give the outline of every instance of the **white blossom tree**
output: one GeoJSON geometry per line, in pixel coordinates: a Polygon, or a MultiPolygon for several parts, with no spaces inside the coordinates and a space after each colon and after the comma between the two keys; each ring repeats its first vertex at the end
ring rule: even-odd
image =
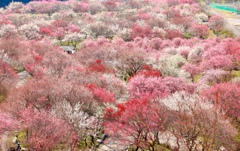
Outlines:
{"type": "Polygon", "coordinates": [[[12,2],[7,6],[7,10],[11,11],[12,12],[16,13],[20,12],[20,11],[24,6],[25,5],[21,2],[12,2]]]}
{"type": "Polygon", "coordinates": [[[29,24],[25,24],[19,27],[19,30],[22,35],[23,35],[29,40],[40,38],[39,29],[39,28],[36,24],[30,23],[29,24]]]}
{"type": "Polygon", "coordinates": [[[16,27],[13,25],[9,24],[5,24],[1,26],[0,29],[0,37],[11,36],[12,34],[16,34],[17,32],[16,27]]]}
{"type": "Polygon", "coordinates": [[[82,108],[84,104],[84,103],[79,102],[74,105],[71,105],[69,101],[64,100],[62,101],[57,103],[53,108],[51,112],[52,114],[64,119],[74,126],[77,131],[78,135],[80,138],[80,139],[84,138],[85,139],[86,137],[92,135],[90,136],[96,137],[96,136],[99,132],[100,127],[101,127],[99,119],[97,117],[87,114],[89,113],[84,112],[82,108]]]}
{"type": "Polygon", "coordinates": [[[163,56],[158,59],[155,60],[155,64],[154,62],[153,64],[149,62],[149,63],[153,65],[153,67],[161,71],[162,75],[165,76],[183,77],[188,77],[191,75],[188,75],[185,71],[181,70],[181,66],[185,64],[186,63],[186,59],[180,55],[176,54],[177,55],[167,55],[163,56]]]}

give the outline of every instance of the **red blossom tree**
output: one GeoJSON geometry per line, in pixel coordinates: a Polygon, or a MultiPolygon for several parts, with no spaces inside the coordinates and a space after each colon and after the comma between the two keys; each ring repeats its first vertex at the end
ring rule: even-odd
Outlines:
{"type": "Polygon", "coordinates": [[[90,84],[86,86],[86,87],[90,89],[95,97],[94,97],[95,99],[100,101],[101,102],[105,102],[105,103],[109,102],[113,103],[115,99],[114,100],[114,96],[113,93],[109,92],[110,91],[105,90],[102,88],[97,87],[96,85],[90,84]]]}
{"type": "Polygon", "coordinates": [[[40,27],[40,33],[41,33],[45,35],[50,36],[52,31],[50,31],[52,30],[46,27],[40,27]]]}
{"type": "Polygon", "coordinates": [[[151,37],[152,35],[152,28],[149,26],[140,26],[134,23],[132,26],[131,38],[133,39],[137,37],[141,37],[142,38],[147,37],[151,37]]]}
{"type": "Polygon", "coordinates": [[[142,75],[147,78],[148,77],[161,77],[161,72],[158,70],[154,69],[151,67],[147,65],[144,65],[140,71],[139,71],[135,74],[132,76],[136,76],[140,75],[138,76],[142,75]]]}
{"type": "Polygon", "coordinates": [[[100,59],[96,60],[95,62],[90,64],[87,69],[91,71],[89,72],[98,72],[103,73],[114,72],[110,70],[112,69],[107,68],[102,62],[100,59]]]}
{"type": "Polygon", "coordinates": [[[132,144],[137,146],[137,148],[146,149],[151,149],[154,147],[155,143],[159,143],[158,136],[160,131],[165,130],[164,123],[164,111],[160,105],[156,106],[145,100],[137,100],[133,99],[121,104],[117,104],[117,110],[115,111],[111,108],[106,109],[105,119],[104,126],[105,133],[109,134],[113,139],[117,139],[121,143],[128,144],[132,144]]]}

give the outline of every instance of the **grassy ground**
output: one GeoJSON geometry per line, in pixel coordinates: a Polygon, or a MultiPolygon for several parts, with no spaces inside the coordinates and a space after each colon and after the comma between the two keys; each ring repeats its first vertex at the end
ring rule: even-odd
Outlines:
{"type": "Polygon", "coordinates": [[[214,34],[213,30],[210,30],[208,37],[209,38],[213,38],[218,37],[214,34]]]}
{"type": "Polygon", "coordinates": [[[217,9],[213,8],[211,9],[213,9],[220,14],[224,16],[224,17],[237,19],[237,15],[234,13],[227,11],[217,9]]]}

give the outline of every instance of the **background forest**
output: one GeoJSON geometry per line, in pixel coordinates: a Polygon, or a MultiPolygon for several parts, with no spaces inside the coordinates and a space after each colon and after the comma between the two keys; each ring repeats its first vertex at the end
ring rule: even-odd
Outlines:
{"type": "Polygon", "coordinates": [[[107,150],[166,151],[217,151],[221,150],[240,151],[240,39],[226,28],[227,21],[220,15],[213,15],[205,4],[191,0],[130,0],[126,1],[110,0],[105,1],[89,0],[70,0],[68,1],[33,1],[26,4],[19,2],[12,2],[5,8],[0,8],[0,134],[1,150],[15,149],[18,145],[11,143],[14,137],[24,150],[35,151],[58,151],[107,150]]]}

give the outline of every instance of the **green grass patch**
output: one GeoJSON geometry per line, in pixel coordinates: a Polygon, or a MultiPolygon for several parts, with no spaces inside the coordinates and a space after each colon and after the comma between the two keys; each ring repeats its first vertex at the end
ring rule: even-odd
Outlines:
{"type": "Polygon", "coordinates": [[[171,151],[172,150],[169,146],[162,144],[155,144],[154,146],[154,150],[163,151],[171,151]]]}
{"type": "Polygon", "coordinates": [[[60,41],[60,45],[63,46],[67,46],[69,42],[67,41],[60,41]]]}
{"type": "Polygon", "coordinates": [[[24,145],[24,140],[25,142],[27,135],[27,133],[24,129],[23,131],[19,131],[18,134],[18,139],[20,142],[22,148],[28,148],[28,145],[27,147],[25,143],[24,145]]]}
{"type": "Polygon", "coordinates": [[[240,124],[237,125],[238,133],[237,138],[236,139],[239,144],[240,144],[240,124]]]}
{"type": "MultiPolygon", "coordinates": [[[[154,150],[159,151],[171,151],[172,149],[168,146],[164,144],[155,144],[154,146],[154,150]]],[[[137,148],[137,146],[136,145],[132,145],[131,147],[130,145],[129,151],[135,151],[137,148]]],[[[141,151],[150,151],[147,149],[142,149],[138,148],[138,150],[141,151]]]]}
{"type": "Polygon", "coordinates": [[[240,77],[240,71],[233,70],[232,72],[232,76],[235,78],[236,77],[240,77]]]}
{"type": "Polygon", "coordinates": [[[97,142],[96,143],[97,138],[94,138],[90,136],[89,136],[85,139],[87,140],[79,140],[78,145],[78,149],[84,150],[82,149],[92,148],[97,142]]]}
{"type": "Polygon", "coordinates": [[[1,94],[0,95],[0,104],[6,97],[6,96],[1,94]]]}
{"type": "Polygon", "coordinates": [[[184,38],[188,39],[192,38],[191,34],[189,33],[185,33],[183,34],[184,38]]]}
{"type": "Polygon", "coordinates": [[[216,37],[216,36],[213,31],[214,30],[210,30],[209,33],[208,38],[212,38],[216,37]]]}
{"type": "Polygon", "coordinates": [[[237,141],[240,142],[240,130],[237,131],[239,131],[237,137],[237,141]]]}
{"type": "Polygon", "coordinates": [[[75,46],[79,45],[80,42],[72,41],[61,41],[60,44],[62,46],[72,46],[77,47],[75,46]]]}
{"type": "Polygon", "coordinates": [[[21,65],[15,65],[13,69],[18,73],[19,73],[25,70],[25,68],[21,65]]]}
{"type": "Polygon", "coordinates": [[[195,75],[193,78],[193,82],[195,82],[193,83],[198,82],[198,80],[203,76],[201,74],[197,74],[199,75],[195,75]]]}
{"type": "Polygon", "coordinates": [[[219,37],[224,38],[234,38],[235,37],[233,33],[231,31],[224,29],[222,29],[219,31],[218,32],[219,37]]]}

